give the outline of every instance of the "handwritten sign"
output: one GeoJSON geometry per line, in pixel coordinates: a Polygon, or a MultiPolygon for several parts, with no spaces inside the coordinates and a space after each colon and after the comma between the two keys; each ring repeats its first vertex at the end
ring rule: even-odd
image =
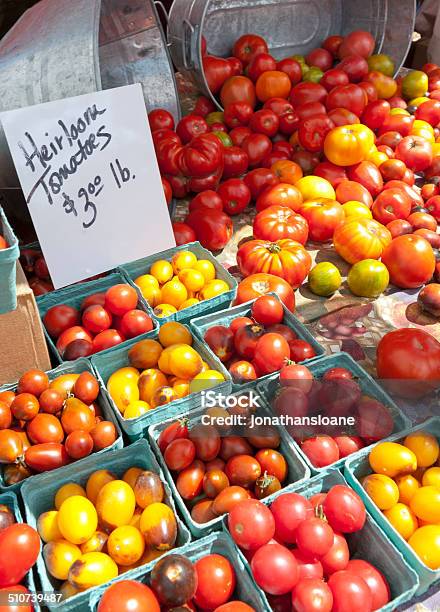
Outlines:
{"type": "Polygon", "coordinates": [[[175,241],[160,176],[140,84],[93,93],[7,112],[0,115],[17,172],[44,255],[55,287],[59,288],[113,268],[121,264],[147,256],[174,246],[175,241]]]}

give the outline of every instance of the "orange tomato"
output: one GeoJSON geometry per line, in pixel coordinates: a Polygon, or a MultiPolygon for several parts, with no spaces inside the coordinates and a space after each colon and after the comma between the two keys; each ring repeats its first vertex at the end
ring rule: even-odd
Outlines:
{"type": "Polygon", "coordinates": [[[278,177],[281,183],[287,183],[293,185],[301,179],[303,175],[303,172],[300,166],[294,162],[287,160],[279,160],[272,165],[271,169],[274,174],[278,177]]]}
{"type": "Polygon", "coordinates": [[[333,237],[335,249],[342,258],[349,263],[353,264],[366,259],[379,259],[386,246],[392,242],[392,236],[388,229],[377,221],[358,217],[347,221],[336,229],[333,237]]]}
{"type": "Polygon", "coordinates": [[[365,160],[374,143],[374,133],[367,127],[361,124],[352,124],[354,125],[336,127],[327,134],[324,143],[324,153],[329,161],[339,166],[350,166],[365,160]]]}
{"type": "Polygon", "coordinates": [[[376,71],[372,71],[366,76],[364,80],[371,83],[375,86],[377,93],[379,99],[388,99],[396,95],[398,86],[395,80],[387,76],[380,72],[376,71]]]}
{"type": "Polygon", "coordinates": [[[291,90],[291,82],[286,73],[279,71],[267,71],[260,75],[256,84],[256,93],[258,98],[262,103],[272,98],[282,98],[287,99],[291,90]]]}
{"type": "Polygon", "coordinates": [[[223,107],[226,107],[235,102],[245,102],[249,104],[255,109],[256,103],[255,87],[252,81],[248,78],[244,76],[233,76],[225,82],[221,90],[220,97],[223,107]]]}

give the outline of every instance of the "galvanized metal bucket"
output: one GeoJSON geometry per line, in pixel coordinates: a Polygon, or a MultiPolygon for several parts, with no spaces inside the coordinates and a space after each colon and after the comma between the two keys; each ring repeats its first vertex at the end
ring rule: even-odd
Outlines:
{"type": "MultiPolygon", "coordinates": [[[[41,0],[37,5],[25,12],[16,24],[0,42],[0,72],[3,84],[0,90],[0,112],[73,96],[135,83],[142,83],[147,110],[160,106],[169,110],[177,119],[181,116],[174,74],[165,38],[153,0],[132,1],[120,0],[41,0]]],[[[17,188],[19,184],[3,131],[0,124],[0,187],[17,188]]]]}
{"type": "Polygon", "coordinates": [[[402,65],[409,48],[414,27],[416,0],[335,0],[192,0],[174,0],[169,16],[168,33],[171,55],[177,68],[196,83],[201,92],[210,97],[219,105],[210,92],[202,70],[201,39],[202,34],[207,38],[209,53],[225,57],[230,55],[234,41],[244,33],[255,33],[264,36],[273,55],[279,59],[296,54],[303,54],[320,45],[325,38],[332,34],[346,34],[353,30],[364,29],[371,32],[377,41],[376,51],[388,54],[394,59],[397,72],[402,65]]]}

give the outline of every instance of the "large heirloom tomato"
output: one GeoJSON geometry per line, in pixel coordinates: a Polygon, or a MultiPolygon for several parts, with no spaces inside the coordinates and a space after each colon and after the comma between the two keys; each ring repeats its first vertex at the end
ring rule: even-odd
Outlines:
{"type": "Polygon", "coordinates": [[[237,260],[241,273],[245,276],[257,273],[268,273],[283,278],[294,288],[298,288],[303,282],[307,276],[311,268],[312,262],[311,257],[301,244],[289,239],[283,239],[275,242],[256,240],[249,241],[243,244],[239,249],[237,255],[237,260]]]}
{"type": "Polygon", "coordinates": [[[289,238],[302,244],[306,243],[308,236],[308,224],[304,217],[296,214],[289,208],[275,205],[267,208],[257,214],[254,220],[253,227],[253,236],[258,239],[274,241],[285,238],[289,238]]]}
{"type": "Polygon", "coordinates": [[[335,229],[344,222],[345,218],[344,211],[340,203],[334,200],[321,198],[311,201],[304,202],[299,211],[301,215],[305,218],[309,226],[309,236],[311,240],[318,242],[324,242],[332,239],[335,229]]]}
{"type": "Polygon", "coordinates": [[[327,134],[324,144],[324,152],[328,160],[337,165],[342,166],[351,166],[365,160],[374,143],[374,133],[367,127],[361,124],[355,124],[347,126],[336,127],[327,134]]]}
{"type": "Polygon", "coordinates": [[[237,290],[236,304],[241,304],[272,292],[276,294],[287,308],[293,312],[295,308],[295,301],[294,292],[291,286],[283,279],[272,274],[258,273],[249,276],[239,283],[237,290]]]}
{"type": "Polygon", "coordinates": [[[420,287],[431,279],[435,269],[436,262],[433,250],[429,242],[419,235],[413,234],[409,234],[396,237],[384,250],[382,256],[382,261],[389,270],[391,283],[399,287],[407,289],[420,287]]]}
{"type": "Polygon", "coordinates": [[[335,249],[342,258],[349,263],[354,264],[365,259],[378,259],[381,257],[385,247],[391,243],[392,237],[388,229],[376,221],[365,218],[355,218],[344,223],[336,229],[333,238],[335,249]]]}
{"type": "Polygon", "coordinates": [[[399,395],[406,397],[422,397],[440,385],[440,344],[433,336],[422,330],[411,328],[403,328],[387,333],[381,340],[377,348],[377,373],[379,379],[387,379],[387,386],[399,395]]]}

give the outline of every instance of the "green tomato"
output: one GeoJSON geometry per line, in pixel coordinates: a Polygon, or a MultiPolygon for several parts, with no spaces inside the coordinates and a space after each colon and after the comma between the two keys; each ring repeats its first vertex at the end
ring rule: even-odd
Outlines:
{"type": "Polygon", "coordinates": [[[402,81],[402,91],[403,97],[410,100],[416,98],[424,96],[428,90],[428,76],[424,72],[415,70],[405,76],[402,81]]]}
{"type": "Polygon", "coordinates": [[[216,135],[222,143],[224,147],[229,147],[233,146],[233,143],[231,139],[227,133],[220,131],[213,131],[212,134],[216,135]]]}
{"type": "Polygon", "coordinates": [[[301,55],[294,55],[290,57],[295,60],[300,64],[302,72],[302,78],[306,74],[309,69],[309,67],[306,62],[305,57],[301,55]]]}
{"type": "Polygon", "coordinates": [[[224,113],[220,111],[216,111],[208,114],[205,119],[209,126],[215,123],[224,123],[224,113]]]}
{"type": "Polygon", "coordinates": [[[307,82],[318,83],[319,83],[322,78],[324,73],[318,68],[314,66],[313,66],[304,74],[303,75],[303,81],[307,82]]]}
{"type": "Polygon", "coordinates": [[[342,280],[341,275],[337,267],[333,264],[329,262],[321,262],[314,267],[309,274],[308,279],[309,289],[315,294],[322,297],[326,297],[331,295],[341,287],[342,280]]]}
{"type": "Polygon", "coordinates": [[[347,283],[350,290],[356,296],[372,298],[379,296],[388,287],[389,281],[389,274],[388,270],[384,264],[374,259],[365,259],[353,265],[347,277],[347,283]]]}
{"type": "Polygon", "coordinates": [[[390,77],[393,77],[395,69],[395,65],[392,59],[388,55],[384,54],[374,54],[367,58],[368,66],[370,72],[375,71],[381,72],[383,74],[390,77]]]}

